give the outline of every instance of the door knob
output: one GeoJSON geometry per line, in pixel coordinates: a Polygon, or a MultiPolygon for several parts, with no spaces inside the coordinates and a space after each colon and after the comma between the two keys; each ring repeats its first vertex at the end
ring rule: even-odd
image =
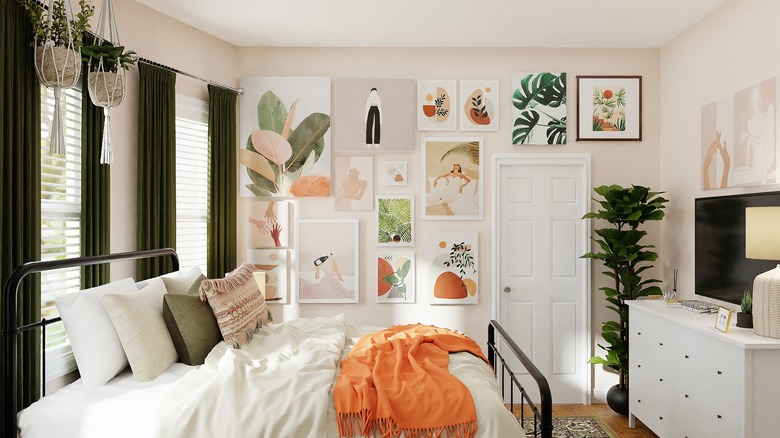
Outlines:
{"type": "Polygon", "coordinates": [[[505,293],[509,293],[511,292],[511,288],[507,287],[504,287],[503,292],[505,293]]]}

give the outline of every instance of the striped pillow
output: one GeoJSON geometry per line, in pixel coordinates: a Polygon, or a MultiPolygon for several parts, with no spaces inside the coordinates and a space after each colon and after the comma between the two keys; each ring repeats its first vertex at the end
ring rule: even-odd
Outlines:
{"type": "Polygon", "coordinates": [[[199,292],[202,300],[207,300],[217,320],[223,339],[234,348],[239,348],[250,340],[254,331],[271,320],[265,299],[254,279],[253,274],[257,269],[253,264],[244,263],[222,279],[206,279],[201,282],[199,292]]]}

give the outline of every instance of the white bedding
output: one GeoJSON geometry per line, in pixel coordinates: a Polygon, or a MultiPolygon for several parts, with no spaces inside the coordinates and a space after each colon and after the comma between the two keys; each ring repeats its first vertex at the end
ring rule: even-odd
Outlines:
{"type": "MultiPolygon", "coordinates": [[[[53,437],[127,437],[176,436],[297,437],[338,438],[332,391],[338,371],[338,361],[362,334],[377,329],[372,327],[347,325],[341,317],[329,318],[299,319],[263,328],[249,345],[240,350],[231,350],[223,343],[218,344],[210,354],[205,365],[197,368],[177,363],[154,382],[140,383],[127,371],[96,391],[86,391],[78,381],[35,403],[20,414],[20,425],[22,438],[53,437]],[[273,397],[257,388],[247,391],[253,385],[264,388],[275,387],[273,397]],[[307,375],[307,379],[290,379],[302,373],[307,375]]],[[[522,431],[512,415],[504,408],[493,373],[484,362],[467,353],[450,354],[449,371],[465,383],[474,398],[479,425],[478,437],[522,437],[522,431]]]]}

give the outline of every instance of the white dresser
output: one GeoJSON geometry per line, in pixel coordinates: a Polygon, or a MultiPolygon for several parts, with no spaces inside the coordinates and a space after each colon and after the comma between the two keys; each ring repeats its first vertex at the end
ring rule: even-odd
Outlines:
{"type": "Polygon", "coordinates": [[[733,314],[728,333],[723,333],[714,328],[715,314],[700,315],[680,308],[667,308],[663,301],[630,301],[629,354],[630,361],[629,384],[629,423],[632,427],[636,417],[662,438],[704,438],[729,437],[761,438],[780,437],[780,341],[754,335],[753,330],[735,327],[736,313],[733,314]]]}

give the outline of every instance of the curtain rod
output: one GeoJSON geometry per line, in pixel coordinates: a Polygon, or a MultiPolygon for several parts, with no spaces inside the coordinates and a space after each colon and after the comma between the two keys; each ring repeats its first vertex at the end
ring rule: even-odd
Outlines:
{"type": "Polygon", "coordinates": [[[242,95],[244,91],[240,88],[236,88],[213,81],[205,79],[200,77],[183,71],[172,67],[161,64],[143,57],[139,57],[137,62],[142,62],[151,65],[182,75],[219,87],[234,91],[239,95],[242,95]]]}

